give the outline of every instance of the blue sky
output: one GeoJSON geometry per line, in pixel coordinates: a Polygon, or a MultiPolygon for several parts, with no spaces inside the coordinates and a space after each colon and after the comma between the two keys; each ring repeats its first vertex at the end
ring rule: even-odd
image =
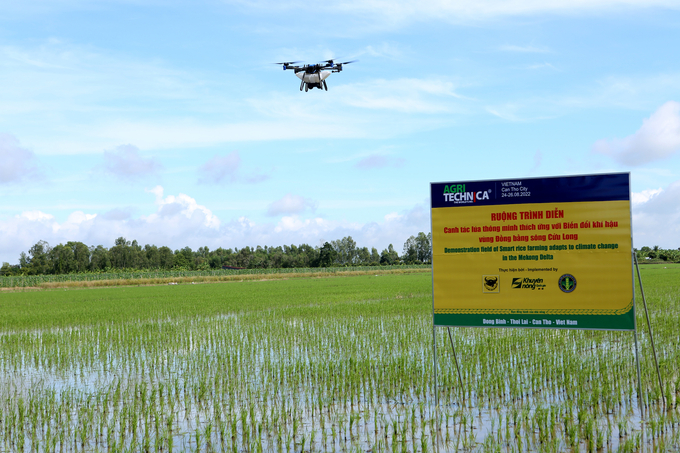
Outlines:
{"type": "Polygon", "coordinates": [[[680,248],[680,4],[668,1],[604,0],[580,1],[358,1],[329,2],[269,1],[101,1],[75,0],[0,2],[0,260],[12,263],[40,239],[55,244],[76,241],[110,247],[119,235],[143,244],[218,248],[309,243],[314,245],[351,235],[359,246],[384,248],[391,242],[399,252],[408,236],[429,230],[429,182],[615,172],[632,172],[634,245],[680,248]],[[328,79],[329,91],[299,92],[299,79],[272,62],[297,60],[316,62],[330,58],[358,61],[328,79]]]}

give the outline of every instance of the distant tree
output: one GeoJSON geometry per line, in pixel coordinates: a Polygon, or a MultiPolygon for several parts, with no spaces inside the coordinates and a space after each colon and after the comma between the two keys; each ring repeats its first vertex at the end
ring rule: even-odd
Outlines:
{"type": "MultiPolygon", "coordinates": [[[[143,248],[136,240],[130,241],[123,237],[117,238],[110,250],[101,245],[88,247],[81,242],[71,241],[51,248],[46,241],[38,241],[27,253],[21,252],[18,266],[3,266],[4,271],[30,275],[37,274],[100,271],[108,269],[216,269],[225,265],[248,268],[294,268],[369,265],[392,265],[404,262],[411,264],[432,262],[431,234],[420,233],[416,236],[409,237],[404,245],[403,260],[391,244],[379,254],[377,248],[359,247],[350,235],[324,244],[320,247],[313,247],[307,244],[295,244],[272,247],[262,246],[227,249],[219,248],[211,252],[207,246],[201,247],[195,252],[188,246],[173,252],[169,247],[146,244],[143,248]]],[[[670,261],[680,261],[680,252],[665,250],[656,245],[653,250],[648,247],[643,247],[649,254],[670,261]]]]}
{"type": "Polygon", "coordinates": [[[104,270],[111,267],[111,263],[109,255],[109,251],[101,245],[96,246],[98,247],[90,246],[90,270],[95,271],[99,271],[104,270]]]}
{"type": "Polygon", "coordinates": [[[319,254],[319,267],[331,267],[335,261],[337,256],[337,252],[333,246],[329,242],[325,242],[320,249],[319,254]]]}
{"type": "Polygon", "coordinates": [[[356,256],[356,264],[359,265],[366,266],[370,265],[370,263],[371,255],[367,247],[364,247],[357,249],[356,256]]]}
{"type": "Polygon", "coordinates": [[[144,247],[144,252],[146,260],[146,268],[151,269],[157,269],[161,268],[160,254],[159,250],[157,246],[153,245],[146,244],[144,247]]]}
{"type": "Polygon", "coordinates": [[[417,260],[422,263],[427,263],[431,262],[432,252],[432,247],[431,245],[432,241],[431,232],[426,235],[426,234],[420,231],[415,239],[417,252],[417,260]]]}
{"type": "Polygon", "coordinates": [[[381,253],[380,264],[383,265],[390,265],[399,264],[399,257],[392,244],[389,244],[388,248],[383,250],[381,253]]]}
{"type": "Polygon", "coordinates": [[[336,259],[336,263],[341,266],[349,266],[354,264],[356,259],[356,243],[350,235],[339,240],[332,241],[331,243],[333,247],[337,253],[336,259]]]}
{"type": "Polygon", "coordinates": [[[655,245],[651,251],[650,249],[647,253],[647,256],[652,259],[654,259],[658,258],[658,255],[660,247],[657,245],[655,245]]]}
{"type": "Polygon", "coordinates": [[[253,251],[249,265],[252,268],[266,268],[268,265],[268,256],[263,247],[258,245],[254,251],[253,251]]]}
{"type": "Polygon", "coordinates": [[[380,264],[380,255],[375,247],[374,246],[371,250],[371,254],[370,263],[371,266],[376,266],[380,264]]]}
{"type": "Polygon", "coordinates": [[[109,251],[109,256],[112,267],[120,269],[127,268],[132,266],[132,252],[131,243],[123,237],[120,237],[115,240],[115,244],[109,251]]]}
{"type": "Polygon", "coordinates": [[[7,262],[3,262],[2,266],[0,268],[0,275],[3,276],[8,276],[19,275],[21,270],[19,265],[11,265],[7,262]]]}
{"type": "Polygon", "coordinates": [[[167,246],[163,246],[158,249],[159,257],[159,263],[161,268],[168,270],[173,268],[175,264],[175,257],[171,249],[167,246]]]}
{"type": "Polygon", "coordinates": [[[181,269],[195,269],[194,254],[190,247],[187,246],[179,250],[175,250],[174,255],[174,268],[181,269]]]}
{"type": "Polygon", "coordinates": [[[90,250],[84,243],[80,242],[69,241],[65,245],[72,251],[74,260],[73,267],[73,272],[85,272],[90,269],[90,250]]]}
{"type": "Polygon", "coordinates": [[[427,263],[431,261],[431,256],[432,252],[431,247],[431,233],[426,234],[420,231],[417,236],[410,236],[405,243],[402,258],[403,261],[407,264],[427,263]]]}
{"type": "Polygon", "coordinates": [[[252,258],[253,252],[252,254],[252,249],[248,246],[240,249],[236,254],[235,258],[236,266],[237,267],[249,268],[250,262],[252,258]]]}
{"type": "Polygon", "coordinates": [[[284,258],[283,248],[279,246],[280,247],[269,247],[268,252],[268,263],[270,267],[277,268],[283,268],[284,258]]]}
{"type": "Polygon", "coordinates": [[[24,273],[28,273],[28,269],[30,265],[30,259],[28,255],[23,250],[20,254],[19,261],[20,268],[24,270],[24,273]]]}
{"type": "Polygon", "coordinates": [[[139,269],[149,269],[149,263],[147,257],[146,252],[139,243],[135,240],[133,240],[130,245],[129,248],[130,257],[128,267],[139,269]]]}
{"type": "MultiPolygon", "coordinates": [[[[181,267],[189,269],[195,269],[196,265],[194,258],[194,253],[190,247],[186,246],[180,250],[175,252],[176,258],[182,261],[182,265],[181,267]]],[[[177,261],[176,264],[177,266],[177,261]]]]}
{"type": "Polygon", "coordinates": [[[402,259],[405,264],[415,264],[418,259],[418,245],[414,236],[410,236],[404,244],[402,255],[402,259]]]}
{"type": "Polygon", "coordinates": [[[212,255],[209,259],[208,263],[211,269],[217,269],[221,267],[222,266],[221,257],[217,255],[212,255]]]}
{"type": "Polygon", "coordinates": [[[318,263],[319,253],[319,249],[303,243],[298,248],[298,258],[295,262],[301,267],[315,267],[318,263]]]}
{"type": "Polygon", "coordinates": [[[49,264],[49,259],[48,259],[51,248],[46,241],[41,240],[29,249],[28,255],[25,259],[26,268],[28,274],[34,275],[47,274],[51,270],[49,264]]]}
{"type": "Polygon", "coordinates": [[[66,274],[74,271],[75,267],[75,260],[73,250],[69,247],[59,244],[50,250],[48,256],[50,264],[51,262],[52,273],[59,274],[66,274]]]}
{"type": "Polygon", "coordinates": [[[661,250],[660,250],[658,255],[660,259],[666,261],[671,262],[678,261],[680,258],[680,254],[677,250],[669,249],[663,249],[661,250]]]}

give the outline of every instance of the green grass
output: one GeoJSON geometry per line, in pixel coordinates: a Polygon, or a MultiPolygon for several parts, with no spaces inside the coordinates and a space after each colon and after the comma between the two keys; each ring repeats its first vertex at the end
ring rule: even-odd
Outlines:
{"type": "MultiPolygon", "coordinates": [[[[131,322],[215,316],[221,314],[266,311],[274,310],[282,316],[301,316],[348,315],[357,301],[361,302],[363,315],[380,315],[383,310],[394,310],[389,304],[364,303],[368,301],[386,300],[413,294],[431,298],[428,285],[432,283],[430,272],[417,275],[366,275],[349,278],[314,278],[281,280],[238,281],[216,284],[193,284],[121,287],[69,290],[60,289],[0,294],[0,330],[43,329],[131,322]]],[[[407,308],[407,313],[422,315],[427,313],[428,305],[418,304],[407,308]]]]}
{"type": "Polygon", "coordinates": [[[422,273],[174,285],[0,292],[0,452],[29,451],[419,451],[587,451],[677,451],[680,447],[680,336],[679,267],[649,266],[641,267],[669,406],[663,409],[641,308],[638,304],[645,415],[641,420],[637,404],[637,382],[631,333],[513,329],[452,329],[465,386],[459,388],[446,329],[437,330],[439,387],[433,386],[431,273],[422,273]],[[440,399],[440,413],[434,407],[435,391],[440,399]]]}

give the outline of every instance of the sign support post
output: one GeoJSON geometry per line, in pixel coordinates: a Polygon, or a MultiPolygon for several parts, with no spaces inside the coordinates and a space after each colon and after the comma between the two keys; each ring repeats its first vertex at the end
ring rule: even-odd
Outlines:
{"type": "Polygon", "coordinates": [[[457,372],[459,378],[459,382],[461,390],[461,396],[464,402],[465,400],[465,393],[461,374],[454,345],[452,339],[451,330],[450,332],[450,327],[447,327],[448,333],[449,338],[452,349],[457,372]]]}
{"type": "MultiPolygon", "coordinates": [[[[638,277],[639,286],[641,291],[648,329],[654,358],[658,381],[660,391],[664,408],[666,407],[666,403],[658,362],[655,346],[651,325],[643,287],[641,279],[640,271],[637,259],[637,254],[633,251],[633,256],[638,277]]],[[[637,353],[637,347],[636,350],[637,353]]]]}

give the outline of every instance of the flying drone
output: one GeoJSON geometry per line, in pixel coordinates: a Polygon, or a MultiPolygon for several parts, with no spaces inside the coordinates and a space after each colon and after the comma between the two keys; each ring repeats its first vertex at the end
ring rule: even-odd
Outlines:
{"type": "Polygon", "coordinates": [[[304,89],[306,93],[311,88],[323,89],[328,91],[326,80],[332,73],[342,71],[344,65],[351,63],[357,60],[337,63],[332,59],[316,64],[306,64],[302,66],[296,66],[295,64],[300,62],[287,62],[275,63],[283,66],[283,70],[293,70],[296,76],[301,80],[300,91],[304,89]]]}

